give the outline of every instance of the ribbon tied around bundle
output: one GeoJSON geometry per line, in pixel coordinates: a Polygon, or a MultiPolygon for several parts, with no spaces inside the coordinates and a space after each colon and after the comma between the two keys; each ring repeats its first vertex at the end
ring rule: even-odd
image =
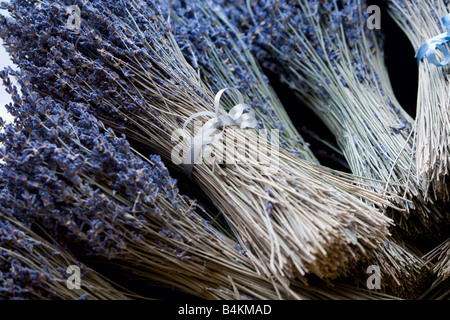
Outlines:
{"type": "Polygon", "coordinates": [[[446,65],[450,62],[450,54],[445,46],[446,43],[450,41],[450,14],[448,14],[442,18],[443,25],[447,30],[447,32],[443,33],[428,40],[421,46],[417,52],[415,57],[417,58],[418,64],[420,64],[420,61],[425,57],[432,63],[438,67],[442,67],[446,65]],[[442,61],[439,61],[436,56],[436,49],[439,49],[442,53],[444,57],[442,61]]]}
{"type": "Polygon", "coordinates": [[[211,144],[221,139],[222,139],[226,126],[238,126],[242,129],[249,128],[255,128],[257,124],[254,110],[249,105],[245,104],[242,94],[235,88],[226,88],[219,91],[216,95],[214,101],[214,106],[215,112],[203,111],[205,112],[199,112],[189,117],[184,123],[183,130],[185,131],[189,123],[195,118],[202,116],[212,116],[213,118],[207,121],[193,138],[190,138],[190,145],[186,154],[183,162],[185,170],[189,177],[191,177],[195,159],[198,157],[201,152],[206,152],[210,153],[212,150],[211,144]],[[232,91],[238,96],[238,103],[225,115],[220,115],[220,100],[223,94],[227,89],[232,91]],[[213,135],[216,130],[221,128],[223,130],[220,133],[213,135]]]}

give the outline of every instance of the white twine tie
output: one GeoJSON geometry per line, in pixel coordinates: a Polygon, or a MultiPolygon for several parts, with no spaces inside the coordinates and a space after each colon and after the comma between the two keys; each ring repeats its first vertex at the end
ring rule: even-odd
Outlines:
{"type": "Polygon", "coordinates": [[[189,123],[195,118],[201,116],[212,116],[213,118],[207,121],[193,138],[190,139],[190,146],[184,158],[184,168],[189,177],[191,177],[195,159],[199,156],[200,152],[211,152],[212,150],[211,144],[218,140],[222,139],[224,131],[227,126],[231,126],[238,125],[241,129],[250,128],[255,128],[257,124],[254,110],[248,105],[244,103],[243,95],[235,88],[226,88],[219,91],[215,96],[214,103],[215,112],[206,111],[197,113],[188,118],[184,123],[183,130],[185,131],[189,123]],[[227,115],[219,115],[220,105],[220,101],[222,94],[227,90],[232,90],[238,97],[238,104],[231,109],[227,115]],[[215,135],[211,135],[222,126],[222,131],[215,135]]]}

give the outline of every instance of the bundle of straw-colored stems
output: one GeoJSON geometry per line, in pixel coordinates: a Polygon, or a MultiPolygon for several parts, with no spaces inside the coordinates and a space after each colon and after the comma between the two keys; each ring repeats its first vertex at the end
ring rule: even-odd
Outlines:
{"type": "MultiPolygon", "coordinates": [[[[438,67],[424,58],[419,64],[419,77],[417,107],[417,121],[416,164],[418,173],[421,178],[423,188],[441,199],[449,200],[450,190],[448,179],[450,164],[450,104],[448,70],[448,66],[438,67]]],[[[407,36],[416,51],[428,40],[442,33],[447,31],[441,20],[450,11],[446,1],[440,0],[427,1],[413,0],[389,0],[389,6],[391,15],[407,36]]]]}
{"type": "MultiPolygon", "coordinates": [[[[266,129],[269,140],[271,140],[271,131],[276,130],[281,147],[303,159],[313,163],[319,162],[293,124],[257,60],[251,52],[239,31],[226,16],[217,4],[207,1],[189,1],[177,0],[175,1],[161,1],[161,3],[171,5],[164,11],[170,12],[172,31],[179,46],[182,50],[186,60],[197,70],[202,80],[211,92],[216,92],[233,84],[241,91],[249,105],[254,109],[260,129],[266,129]],[[199,23],[204,26],[203,33],[192,27],[199,23]]],[[[235,103],[234,99],[224,95],[223,102],[227,109],[231,109],[235,103]]]]}
{"type": "MultiPolygon", "coordinates": [[[[432,278],[432,269],[422,257],[421,259],[422,254],[410,246],[407,245],[400,240],[392,239],[388,243],[384,244],[380,249],[375,252],[375,257],[366,262],[365,266],[372,265],[378,266],[382,275],[381,287],[381,291],[399,297],[407,299],[416,299],[423,290],[427,288],[432,278]]],[[[364,276],[361,280],[367,280],[364,276]]]]}
{"type": "Polygon", "coordinates": [[[427,260],[434,263],[434,270],[438,277],[442,277],[444,280],[450,277],[450,239],[448,239],[431,251],[424,257],[427,260]]]}
{"type": "Polygon", "coordinates": [[[425,255],[424,258],[428,263],[435,273],[436,279],[429,287],[419,298],[425,299],[436,300],[450,300],[450,292],[449,288],[450,284],[450,238],[449,238],[425,255]]]}

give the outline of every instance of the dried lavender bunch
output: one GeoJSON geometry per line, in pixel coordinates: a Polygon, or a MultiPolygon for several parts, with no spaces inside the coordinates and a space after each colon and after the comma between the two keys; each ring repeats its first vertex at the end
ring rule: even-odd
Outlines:
{"type": "Polygon", "coordinates": [[[393,213],[394,219],[401,228],[411,235],[431,232],[443,217],[439,210],[426,204],[429,190],[423,189],[415,167],[415,140],[414,121],[400,106],[393,93],[384,63],[381,42],[375,33],[366,28],[366,1],[357,0],[325,1],[285,0],[243,1],[229,1],[227,15],[234,21],[238,20],[251,42],[256,56],[267,63],[277,63],[282,70],[281,79],[298,93],[299,97],[317,113],[334,134],[354,174],[374,179],[372,185],[378,187],[390,182],[385,188],[410,200],[402,202],[409,211],[404,213],[393,213]]]}
{"type": "MultiPolygon", "coordinates": [[[[39,8],[32,3],[17,0],[7,7],[13,19],[2,18],[2,35],[14,60],[29,76],[41,93],[66,101],[85,102],[106,125],[125,132],[127,137],[153,148],[167,160],[174,146],[170,135],[190,116],[199,111],[212,111],[213,93],[205,87],[194,70],[185,60],[160,12],[153,1],[131,1],[119,3],[107,1],[75,2],[83,12],[80,29],[74,31],[65,27],[65,1],[41,1],[39,8]]],[[[239,165],[204,164],[195,167],[193,177],[221,210],[239,235],[245,250],[260,272],[267,276],[275,275],[281,282],[294,275],[302,276],[310,272],[323,277],[337,277],[342,270],[355,263],[360,256],[367,256],[385,237],[389,220],[359,198],[381,206],[390,204],[382,196],[357,185],[353,177],[338,176],[326,169],[309,163],[281,150],[278,166],[274,166],[266,150],[256,150],[256,133],[230,128],[225,132],[237,141],[250,140],[250,159],[238,154],[239,165]]]]}
{"type": "MultiPolygon", "coordinates": [[[[449,201],[450,195],[450,189],[447,177],[450,169],[450,115],[448,67],[439,68],[430,63],[427,59],[423,59],[419,66],[419,78],[417,108],[417,139],[416,162],[418,173],[422,178],[422,188],[426,190],[432,189],[436,196],[449,201]]],[[[417,50],[428,40],[446,31],[441,19],[449,13],[448,1],[444,0],[421,1],[415,0],[389,0],[389,6],[391,15],[409,38],[413,47],[417,50]]]]}
{"type": "MultiPolygon", "coordinates": [[[[239,89],[257,102],[252,106],[258,110],[263,110],[260,122],[260,129],[264,128],[261,122],[274,124],[269,128],[281,128],[269,116],[275,114],[275,110],[267,111],[267,109],[284,110],[275,94],[267,96],[266,92],[273,92],[267,80],[243,38],[243,34],[239,33],[234,25],[228,19],[220,6],[209,1],[182,1],[170,1],[170,7],[173,11],[171,18],[175,37],[186,58],[202,75],[202,79],[213,92],[234,83],[240,83],[239,89]],[[261,100],[267,102],[262,104],[261,100]]],[[[402,244],[391,238],[375,252],[375,257],[360,265],[368,265],[372,264],[381,266],[381,272],[384,276],[382,292],[406,298],[415,297],[428,282],[430,271],[422,260],[402,244]]],[[[362,272],[353,270],[349,272],[361,272],[360,285],[366,285],[366,267],[362,272]]],[[[284,143],[284,147],[292,148],[290,143],[284,143]]],[[[313,157],[302,157],[310,162],[313,157]]],[[[288,137],[286,141],[293,141],[288,137]]],[[[299,156],[306,152],[302,151],[299,156]]]]}
{"type": "MultiPolygon", "coordinates": [[[[248,99],[257,116],[259,130],[267,129],[270,138],[270,130],[279,130],[280,146],[309,162],[318,163],[316,158],[290,120],[280,101],[260,67],[257,61],[250,51],[238,30],[226,17],[220,7],[210,1],[196,1],[172,0],[160,2],[167,6],[167,12],[171,12],[171,19],[172,31],[177,42],[186,59],[199,73],[202,80],[212,92],[217,92],[223,88],[230,87],[237,87],[248,99]]],[[[230,101],[225,104],[225,109],[229,110],[235,105],[237,101],[230,101]]]]}
{"type": "Polygon", "coordinates": [[[380,294],[338,283],[331,289],[324,283],[309,285],[294,280],[290,283],[279,283],[258,273],[252,262],[238,244],[217,230],[197,213],[200,209],[186,198],[179,195],[174,182],[168,175],[167,171],[157,156],[151,157],[151,166],[135,155],[126,140],[117,137],[86,111],[86,106],[74,103],[68,108],[48,97],[42,98],[32,90],[28,77],[18,72],[18,81],[22,88],[22,96],[18,95],[15,87],[9,84],[8,91],[13,93],[13,103],[8,106],[9,111],[15,110],[17,116],[15,124],[7,125],[0,139],[4,145],[1,152],[4,165],[0,171],[0,182],[3,190],[0,196],[1,207],[14,211],[16,217],[29,223],[38,223],[65,245],[73,243],[84,249],[83,256],[93,256],[107,260],[142,280],[170,287],[205,298],[298,299],[395,299],[395,297],[380,294]]]}
{"type": "Polygon", "coordinates": [[[7,125],[0,140],[3,144],[1,158],[5,163],[0,172],[0,180],[5,187],[0,197],[1,207],[13,209],[19,219],[40,224],[62,243],[74,243],[83,250],[82,255],[99,257],[108,260],[157,285],[163,285],[205,298],[231,298],[242,295],[257,298],[278,298],[275,288],[270,289],[272,282],[259,276],[238,245],[215,229],[210,223],[199,215],[196,202],[180,195],[176,185],[158,156],[152,156],[148,164],[133,152],[126,139],[115,136],[111,129],[105,129],[102,123],[86,111],[86,105],[72,103],[66,107],[48,97],[42,99],[32,88],[27,77],[19,73],[19,83],[22,87],[22,96],[18,95],[15,87],[10,85],[7,90],[13,94],[13,103],[7,107],[16,113],[16,124],[7,125]],[[234,285],[239,295],[230,289],[234,285]],[[247,285],[250,278],[254,285],[247,285]]]}
{"type": "MultiPolygon", "coordinates": [[[[0,300],[48,300],[62,299],[67,300],[78,299],[99,300],[122,300],[129,299],[129,296],[112,287],[110,283],[92,269],[88,268],[76,260],[71,254],[60,247],[42,238],[18,221],[10,210],[0,207],[0,300]],[[81,273],[80,289],[69,289],[66,283],[70,276],[67,272],[68,266],[79,266],[81,273]]],[[[0,192],[3,196],[2,185],[0,181],[0,192]]]]}
{"type": "MultiPolygon", "coordinates": [[[[247,6],[243,6],[241,1],[228,1],[235,5],[226,8],[227,14],[232,20],[239,21],[251,42],[255,53],[268,66],[278,59],[278,68],[286,67],[282,72],[282,78],[301,95],[332,129],[337,138],[341,137],[341,146],[353,171],[361,175],[370,176],[370,170],[356,171],[362,168],[358,162],[358,157],[367,157],[372,160],[365,160],[365,165],[379,161],[379,155],[374,155],[374,150],[365,154],[363,151],[375,143],[373,139],[381,139],[386,143],[391,140],[388,133],[383,136],[370,134],[359,126],[362,122],[387,129],[385,124],[371,117],[380,113],[384,114],[381,119],[390,119],[388,123],[393,123],[392,111],[387,110],[383,111],[374,101],[378,101],[380,106],[389,104],[402,124],[394,132],[399,131],[409,117],[400,107],[394,98],[384,66],[378,40],[372,34],[360,29],[366,20],[364,7],[352,7],[357,1],[337,1],[343,9],[338,12],[331,2],[319,5],[318,2],[264,2],[246,2],[247,6]],[[371,113],[371,105],[377,105],[377,110],[371,113]],[[334,19],[334,26],[330,20],[327,14],[331,14],[334,19]],[[376,97],[369,97],[375,91],[371,88],[375,88],[376,97]],[[343,95],[347,100],[340,101],[343,95]],[[261,9],[265,3],[266,10],[261,9]],[[341,18],[342,24],[337,24],[341,18]]],[[[375,252],[375,257],[360,263],[357,269],[361,277],[356,277],[361,285],[365,285],[367,265],[374,264],[380,266],[384,279],[383,292],[393,293],[398,296],[409,297],[415,296],[429,280],[429,269],[417,255],[394,238],[389,238],[387,249],[384,243],[375,252]]],[[[398,220],[402,226],[410,230],[415,227],[409,220],[398,220]]],[[[390,168],[376,165],[375,170],[390,168]]],[[[404,157],[403,168],[407,168],[408,163],[404,157]]],[[[422,222],[434,226],[421,216],[422,222]]],[[[377,133],[386,132],[378,127],[377,133]]],[[[409,139],[409,135],[403,135],[404,139],[409,139]]]]}

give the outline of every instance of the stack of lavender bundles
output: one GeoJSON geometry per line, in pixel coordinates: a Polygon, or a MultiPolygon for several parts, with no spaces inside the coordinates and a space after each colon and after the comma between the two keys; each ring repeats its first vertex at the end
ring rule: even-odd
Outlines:
{"type": "MultiPolygon", "coordinates": [[[[131,1],[123,2],[101,1],[40,1],[38,6],[33,2],[16,0],[5,6],[11,13],[12,19],[2,18],[2,35],[15,63],[29,75],[31,81],[43,95],[62,101],[82,102],[107,126],[125,133],[128,138],[153,149],[168,160],[176,143],[171,140],[172,133],[183,126],[184,121],[199,111],[211,111],[214,94],[203,84],[196,71],[185,60],[171,33],[168,25],[153,1],[131,1]],[[82,9],[80,28],[73,30],[66,26],[67,18],[66,7],[75,3],[82,9]]],[[[229,127],[224,131],[233,143],[249,140],[248,157],[236,152],[237,163],[218,164],[204,162],[194,167],[193,177],[218,208],[222,210],[229,223],[238,235],[249,258],[264,276],[273,276],[286,286],[289,278],[312,273],[324,278],[335,278],[363,257],[370,257],[379,244],[386,242],[387,228],[390,220],[366,202],[380,206],[389,205],[385,197],[368,190],[352,177],[336,175],[329,170],[307,162],[281,149],[275,165],[268,149],[258,145],[255,131],[229,127]]]]}
{"type": "MultiPolygon", "coordinates": [[[[42,98],[33,90],[28,77],[18,73],[18,82],[23,88],[20,96],[3,71],[3,77],[14,102],[7,107],[15,117],[17,125],[7,125],[1,137],[3,165],[0,172],[0,180],[4,186],[0,199],[1,206],[15,212],[20,219],[40,224],[62,243],[72,243],[83,249],[82,255],[100,257],[124,267],[137,276],[142,277],[153,284],[167,286],[205,298],[233,298],[236,294],[258,298],[277,298],[277,292],[271,281],[258,275],[237,243],[223,235],[198,214],[197,204],[178,193],[175,182],[157,156],[152,156],[148,162],[133,152],[126,139],[118,137],[109,129],[87,112],[85,105],[76,103],[61,104],[50,98],[42,98]]],[[[295,297],[299,296],[287,294],[281,297],[295,297]]]]}
{"type": "Polygon", "coordinates": [[[334,134],[354,174],[373,179],[373,187],[382,187],[405,198],[402,202],[408,211],[391,213],[400,228],[410,235],[428,234],[438,229],[442,220],[448,218],[433,205],[428,205],[427,200],[435,200],[432,191],[423,188],[415,166],[415,140],[414,121],[400,106],[393,93],[384,63],[380,39],[367,26],[366,1],[357,0],[323,1],[289,0],[231,1],[227,14],[233,21],[238,20],[242,30],[246,31],[256,55],[267,63],[277,63],[285,70],[281,77],[321,118],[334,134]]]}
{"type": "MultiPolygon", "coordinates": [[[[271,130],[277,130],[280,139],[280,146],[292,153],[310,162],[317,162],[315,157],[292,123],[278,98],[269,83],[267,76],[263,74],[261,68],[238,31],[224,15],[218,6],[209,1],[177,1],[160,1],[161,5],[171,6],[162,12],[170,12],[173,31],[176,40],[186,59],[199,73],[202,80],[212,92],[216,92],[223,88],[233,86],[241,91],[247,98],[257,117],[259,130],[267,129],[269,140],[271,130]]],[[[232,108],[236,101],[224,102],[227,110],[232,108]]]]}
{"type": "MultiPolygon", "coordinates": [[[[1,141],[5,144],[1,150],[4,163],[0,171],[1,188],[0,203],[3,209],[13,212],[13,216],[28,223],[35,223],[43,227],[63,245],[75,245],[84,251],[78,253],[81,257],[92,256],[97,257],[97,263],[119,266],[124,277],[135,278],[153,285],[165,286],[207,299],[396,299],[391,296],[381,294],[339,282],[331,288],[322,282],[309,285],[294,280],[286,286],[260,274],[238,244],[196,213],[202,210],[196,203],[179,195],[175,182],[157,156],[151,157],[151,163],[144,162],[132,149],[124,138],[119,138],[91,115],[83,104],[71,103],[66,107],[48,97],[42,98],[32,90],[29,78],[18,72],[18,81],[22,88],[21,97],[3,71],[4,80],[15,101],[7,107],[16,117],[16,124],[6,126],[1,141]]],[[[110,295],[109,300],[122,298],[110,295]]]]}
{"type": "MultiPolygon", "coordinates": [[[[431,189],[437,196],[447,200],[450,200],[450,189],[448,179],[450,167],[450,114],[448,66],[438,67],[426,58],[419,61],[419,85],[417,107],[417,140],[416,163],[418,172],[421,176],[424,190],[431,189]]],[[[442,19],[449,14],[448,1],[444,0],[423,1],[413,0],[389,0],[390,13],[406,34],[417,52],[425,42],[447,31],[449,26],[443,24],[442,19]]]]}
{"type": "MultiPolygon", "coordinates": [[[[100,275],[78,262],[69,252],[39,236],[14,218],[15,213],[10,210],[0,206],[0,300],[12,300],[33,299],[48,300],[61,299],[65,300],[82,299],[94,300],[129,299],[127,295],[114,288],[100,275]],[[67,284],[70,280],[71,274],[67,272],[69,267],[78,267],[80,272],[80,282],[72,285],[79,285],[79,288],[71,288],[67,284]]],[[[2,181],[0,181],[0,189],[2,189],[2,181]]],[[[5,191],[0,191],[3,196],[5,191]]]]}
{"type": "MultiPolygon", "coordinates": [[[[241,39],[242,35],[233,26],[220,7],[210,2],[188,1],[171,1],[173,31],[180,46],[184,51],[185,56],[199,71],[203,76],[207,85],[214,91],[233,83],[242,84],[241,89],[250,97],[264,97],[263,92],[271,92],[260,68],[247,47],[246,43],[241,39]],[[196,29],[192,26],[202,26],[196,29]]],[[[425,266],[425,262],[400,243],[391,238],[386,245],[382,244],[371,261],[371,264],[382,266],[383,274],[389,274],[389,277],[385,278],[383,290],[403,297],[413,297],[428,281],[429,269],[425,266]],[[412,285],[405,286],[401,283],[405,277],[412,285]]],[[[271,99],[263,99],[268,102],[263,106],[256,104],[255,110],[275,107],[276,110],[282,110],[282,106],[278,106],[276,96],[271,99]]],[[[358,274],[357,280],[365,283],[367,262],[363,262],[363,270],[353,272],[358,274]]],[[[265,113],[263,122],[270,124],[274,122],[265,113]]]]}

